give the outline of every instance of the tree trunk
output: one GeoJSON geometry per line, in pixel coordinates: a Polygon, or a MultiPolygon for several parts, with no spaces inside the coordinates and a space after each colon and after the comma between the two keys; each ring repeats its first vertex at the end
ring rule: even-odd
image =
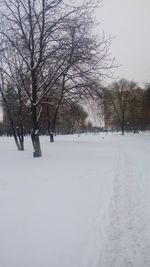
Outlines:
{"type": "Polygon", "coordinates": [[[39,133],[39,125],[37,115],[37,107],[36,103],[37,97],[37,87],[36,83],[37,79],[34,67],[34,63],[33,54],[32,56],[32,60],[31,64],[32,70],[31,74],[32,78],[32,99],[31,108],[32,124],[32,128],[31,137],[34,151],[33,152],[33,157],[40,157],[42,156],[40,144],[39,133]]]}
{"type": "MultiPolygon", "coordinates": [[[[59,110],[61,105],[63,94],[62,94],[58,104],[56,108],[52,122],[52,124],[49,120],[49,130],[48,130],[50,137],[50,142],[54,142],[54,133],[56,137],[56,123],[59,110]]],[[[48,115],[49,117],[49,112],[48,115]]]]}
{"type": "Polygon", "coordinates": [[[18,150],[23,151],[24,151],[24,136],[23,127],[21,124],[20,127],[17,127],[17,134],[19,141],[20,149],[18,150]]]}
{"type": "Polygon", "coordinates": [[[23,138],[21,143],[20,141],[20,138],[18,136],[18,131],[17,127],[16,127],[13,119],[11,115],[11,114],[7,101],[7,99],[6,99],[4,94],[2,90],[1,92],[1,95],[5,106],[8,117],[8,119],[10,123],[12,131],[12,134],[14,138],[15,142],[16,145],[18,150],[21,151],[25,150],[24,149],[24,140],[23,138]]]}
{"type": "Polygon", "coordinates": [[[125,131],[124,126],[124,122],[123,122],[121,127],[122,133],[123,136],[125,131]]]}
{"type": "Polygon", "coordinates": [[[123,113],[122,116],[122,124],[121,125],[122,135],[124,135],[125,131],[125,113],[123,113]]]}
{"type": "Polygon", "coordinates": [[[54,132],[49,131],[51,132],[49,132],[50,138],[50,142],[54,142],[54,132]]]}
{"type": "Polygon", "coordinates": [[[21,141],[18,135],[18,129],[16,129],[16,127],[14,125],[13,121],[10,122],[12,130],[12,134],[14,138],[17,148],[19,151],[23,151],[24,149],[24,141],[23,140],[21,141]]]}
{"type": "Polygon", "coordinates": [[[38,131],[33,131],[31,135],[32,142],[34,150],[33,153],[33,157],[41,157],[42,156],[40,144],[39,136],[38,131]]]}
{"type": "Polygon", "coordinates": [[[21,149],[20,144],[18,140],[17,135],[15,132],[16,131],[13,131],[13,135],[17,148],[19,151],[24,151],[22,150],[21,149]]]}
{"type": "Polygon", "coordinates": [[[39,133],[37,118],[37,113],[36,106],[33,102],[31,107],[32,117],[32,123],[33,129],[31,134],[31,138],[33,146],[34,151],[33,152],[33,157],[40,157],[42,156],[40,144],[39,133]]]}
{"type": "Polygon", "coordinates": [[[56,121],[56,117],[54,121],[53,119],[52,125],[49,120],[49,126],[48,131],[50,138],[50,142],[54,142],[55,128],[57,127],[55,125],[56,121]]]}
{"type": "Polygon", "coordinates": [[[24,134],[23,119],[23,103],[21,94],[21,90],[19,90],[19,108],[18,115],[18,119],[17,119],[19,127],[18,125],[17,129],[17,133],[20,145],[20,151],[24,151],[24,134]]]}

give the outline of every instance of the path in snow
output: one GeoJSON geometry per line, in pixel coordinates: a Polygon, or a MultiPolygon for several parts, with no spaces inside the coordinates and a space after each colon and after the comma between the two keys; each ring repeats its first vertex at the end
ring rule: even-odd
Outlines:
{"type": "Polygon", "coordinates": [[[116,158],[118,154],[118,149],[114,142],[110,139],[106,140],[99,136],[84,136],[79,137],[75,136],[58,136],[55,144],[50,144],[48,136],[41,138],[43,157],[39,159],[32,159],[32,149],[29,138],[25,138],[25,152],[18,152],[12,139],[8,138],[0,138],[0,160],[1,164],[0,177],[0,267],[90,267],[97,267],[100,252],[103,245],[103,237],[106,227],[101,218],[107,212],[112,192],[113,174],[116,163],[116,158]]]}
{"type": "Polygon", "coordinates": [[[117,267],[150,267],[150,143],[150,136],[142,135],[124,137],[115,135],[99,136],[82,136],[78,138],[74,136],[58,136],[55,144],[50,144],[47,137],[41,138],[43,151],[43,159],[32,159],[31,141],[27,138],[24,152],[20,153],[16,150],[13,140],[8,138],[0,138],[0,160],[1,164],[0,177],[0,267],[117,267]]]}
{"type": "Polygon", "coordinates": [[[101,253],[99,267],[146,267],[150,266],[150,181],[150,153],[143,148],[143,142],[136,137],[135,140],[131,138],[131,140],[125,140],[125,143],[121,145],[118,161],[118,165],[114,177],[114,181],[113,196],[111,201],[109,213],[110,219],[109,225],[107,231],[107,239],[101,253]]]}

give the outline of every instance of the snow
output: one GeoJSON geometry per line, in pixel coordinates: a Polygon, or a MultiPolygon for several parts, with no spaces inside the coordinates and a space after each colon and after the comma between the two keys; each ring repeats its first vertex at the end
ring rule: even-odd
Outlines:
{"type": "Polygon", "coordinates": [[[0,176],[0,267],[108,267],[146,267],[150,266],[150,179],[150,138],[149,134],[129,135],[124,136],[108,134],[95,135],[67,136],[57,136],[55,144],[50,144],[48,137],[41,137],[43,158],[32,158],[32,150],[30,138],[25,138],[25,152],[17,152],[12,138],[0,137],[0,161],[1,165],[0,176]]]}

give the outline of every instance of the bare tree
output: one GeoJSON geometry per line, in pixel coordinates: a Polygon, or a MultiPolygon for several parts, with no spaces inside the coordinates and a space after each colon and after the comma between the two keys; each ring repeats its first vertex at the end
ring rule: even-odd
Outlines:
{"type": "Polygon", "coordinates": [[[108,123],[110,122],[110,125],[118,126],[121,128],[122,134],[123,136],[125,131],[125,126],[127,122],[127,116],[126,116],[128,109],[128,105],[130,93],[130,90],[135,87],[136,84],[133,82],[132,81],[130,82],[124,79],[122,79],[120,80],[112,83],[109,88],[105,90],[104,99],[104,110],[105,122],[108,123]]]}
{"type": "MultiPolygon", "coordinates": [[[[55,93],[57,89],[56,85],[61,79],[62,87],[64,87],[64,79],[70,80],[70,93],[74,92],[73,88],[78,87],[81,82],[79,78],[79,74],[84,77],[87,72],[86,64],[84,64],[85,54],[78,54],[76,58],[80,57],[80,67],[75,65],[76,61],[72,57],[72,50],[73,46],[67,45],[67,32],[69,24],[77,23],[82,17],[82,22],[85,20],[87,24],[91,25],[92,13],[98,1],[86,1],[82,0],[79,4],[74,4],[74,1],[58,0],[2,0],[1,3],[3,7],[0,14],[1,20],[0,34],[1,42],[1,72],[6,76],[12,79],[13,83],[18,84],[17,77],[13,77],[16,70],[21,65],[21,69],[24,76],[28,77],[28,86],[22,86],[21,89],[27,100],[30,104],[32,124],[32,131],[31,136],[34,150],[33,157],[41,157],[41,151],[39,137],[39,125],[42,113],[45,106],[44,102],[46,97],[55,93]],[[74,69],[78,70],[75,76],[74,69]],[[71,81],[73,81],[73,87],[72,89],[71,81]],[[74,75],[74,82],[71,76],[74,75]],[[70,73],[68,74],[69,69],[70,73]]],[[[111,70],[112,64],[108,58],[108,51],[110,43],[103,37],[97,48],[99,47],[99,56],[96,57],[96,49],[89,49],[92,45],[88,39],[82,39],[82,33],[79,38],[89,47],[86,51],[90,61],[91,56],[96,58],[91,67],[91,77],[96,75],[92,70],[97,69],[101,74],[106,75],[106,71],[111,70]],[[99,63],[99,69],[97,67],[99,63]]],[[[79,29],[78,24],[75,27],[77,28],[76,35],[79,29]]],[[[91,84],[93,79],[90,78],[91,84]]],[[[61,98],[61,93],[60,95],[59,103],[61,98]]],[[[89,74],[89,66],[88,71],[89,74]]]]}
{"type": "Polygon", "coordinates": [[[76,103],[86,101],[90,99],[94,99],[95,96],[100,95],[101,88],[100,84],[102,79],[111,72],[113,65],[113,60],[108,65],[109,47],[111,43],[111,38],[105,39],[104,35],[99,41],[90,33],[90,29],[93,23],[90,18],[85,16],[77,19],[74,19],[65,25],[66,36],[64,40],[64,44],[66,45],[68,52],[68,59],[64,65],[67,66],[63,69],[62,74],[58,80],[54,95],[51,91],[46,96],[47,110],[47,114],[49,114],[50,110],[51,103],[54,102],[55,103],[54,107],[53,112],[49,115],[47,115],[48,120],[50,139],[53,143],[56,122],[59,110],[64,103],[76,103]]]}
{"type": "Polygon", "coordinates": [[[149,129],[150,121],[150,84],[147,84],[145,87],[145,89],[143,97],[143,117],[142,130],[144,130],[149,129]]]}
{"type": "Polygon", "coordinates": [[[23,151],[24,149],[24,140],[23,125],[22,112],[23,104],[22,100],[21,90],[13,90],[11,85],[10,84],[6,84],[6,86],[4,80],[2,73],[1,76],[0,92],[2,97],[2,99],[3,111],[5,116],[5,120],[6,120],[6,116],[10,125],[12,134],[14,138],[17,148],[19,151],[23,151]],[[15,91],[15,96],[14,97],[14,93],[15,91]],[[14,102],[15,100],[15,104],[14,102]],[[15,108],[15,112],[14,110],[15,108]]]}
{"type": "Polygon", "coordinates": [[[62,109],[59,115],[59,128],[61,125],[62,130],[65,131],[70,134],[76,133],[80,134],[78,133],[85,131],[86,127],[86,120],[88,116],[87,112],[84,109],[81,105],[73,103],[71,105],[69,102],[69,107],[65,109],[64,107],[63,111],[62,109]]]}
{"type": "Polygon", "coordinates": [[[144,90],[138,87],[133,87],[135,88],[130,89],[129,99],[128,101],[128,105],[127,118],[128,124],[127,126],[128,130],[132,130],[135,134],[136,133],[140,130],[142,130],[143,124],[144,120],[145,121],[144,117],[145,117],[143,110],[144,96],[144,90]]]}

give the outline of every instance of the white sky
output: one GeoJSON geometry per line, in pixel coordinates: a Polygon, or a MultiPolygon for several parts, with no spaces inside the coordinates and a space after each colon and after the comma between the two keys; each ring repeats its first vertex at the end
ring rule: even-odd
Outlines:
{"type": "Polygon", "coordinates": [[[115,77],[119,78],[123,78],[132,79],[140,83],[140,85],[146,82],[150,82],[150,0],[103,0],[103,7],[98,10],[97,13],[98,20],[101,22],[99,28],[100,33],[102,28],[106,34],[111,34],[111,36],[115,37],[112,43],[112,49],[111,47],[112,56],[116,58],[116,62],[120,65],[123,65],[119,69],[114,71],[115,77]]]}

